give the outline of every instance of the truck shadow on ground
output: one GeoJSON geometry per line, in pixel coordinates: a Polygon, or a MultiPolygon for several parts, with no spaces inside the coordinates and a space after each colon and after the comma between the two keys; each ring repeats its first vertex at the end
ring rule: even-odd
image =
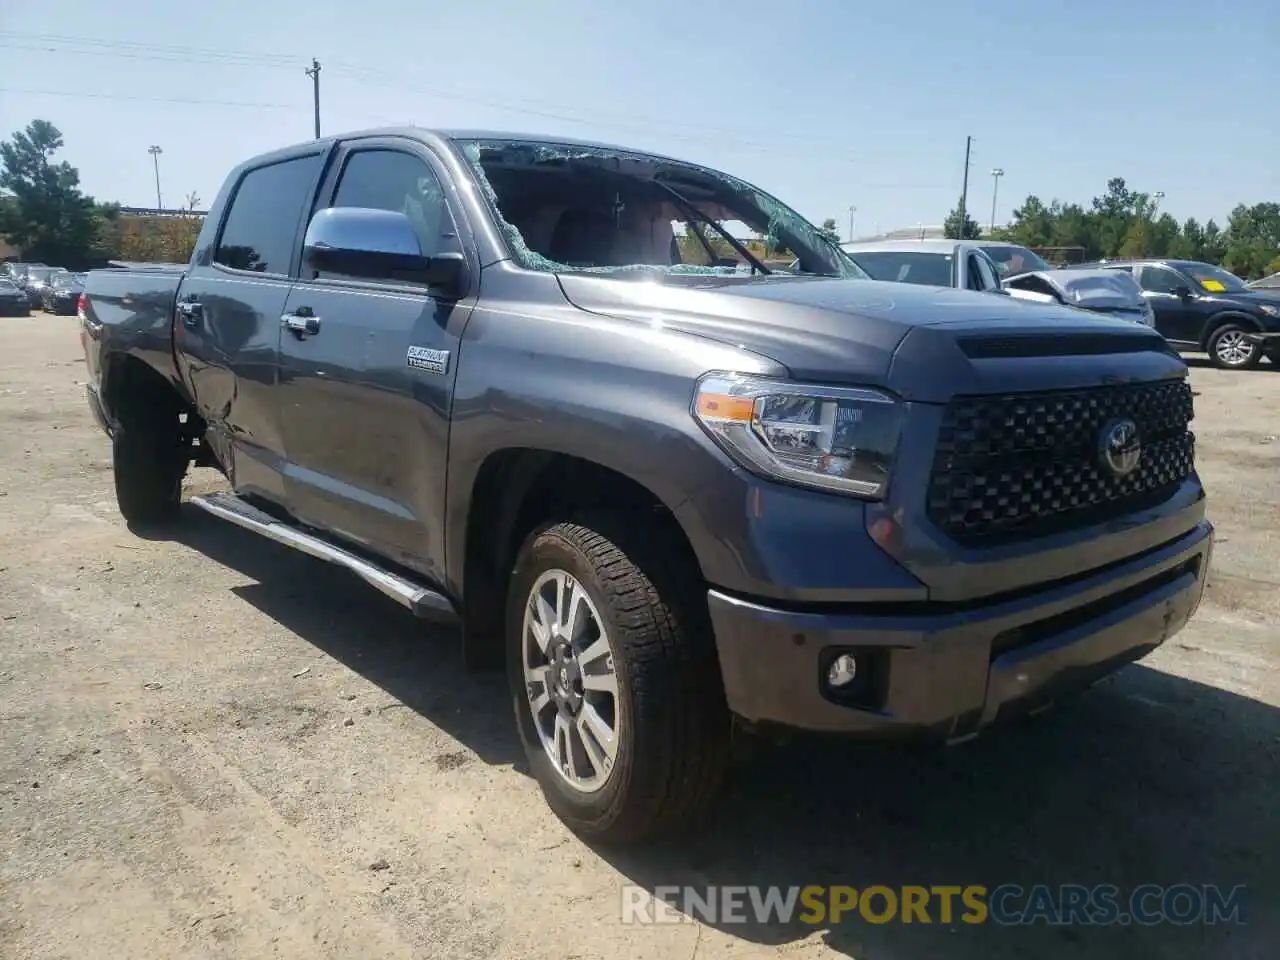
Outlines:
{"type": "MultiPolygon", "coordinates": [[[[854,910],[838,924],[709,922],[734,937],[764,945],[793,945],[816,935],[837,952],[864,960],[908,958],[1205,957],[1272,957],[1279,940],[1280,852],[1280,712],[1268,705],[1138,664],[1047,715],[952,749],[919,749],[800,739],[784,749],[765,748],[737,771],[713,823],[693,840],[632,851],[597,850],[631,882],[652,891],[671,886],[919,886],[1115,884],[1123,895],[1141,884],[1245,885],[1244,925],[995,926],[954,922],[943,924],[937,902],[929,907],[932,923],[869,923],[854,910]]],[[[455,635],[417,620],[346,572],[264,540],[188,507],[180,540],[256,582],[234,590],[240,597],[442,728],[488,763],[524,766],[503,676],[467,674],[455,635]]],[[[528,802],[543,803],[532,783],[528,802]]]]}

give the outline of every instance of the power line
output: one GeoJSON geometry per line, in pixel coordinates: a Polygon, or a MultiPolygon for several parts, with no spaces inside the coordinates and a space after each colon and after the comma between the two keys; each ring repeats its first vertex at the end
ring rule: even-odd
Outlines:
{"type": "MultiPolygon", "coordinates": [[[[641,130],[660,129],[670,134],[673,126],[696,131],[703,136],[688,135],[683,139],[722,143],[731,138],[735,145],[767,150],[775,148],[777,140],[824,147],[850,154],[848,148],[835,140],[779,131],[770,131],[770,146],[744,137],[741,129],[631,114],[629,120],[586,114],[575,106],[517,98],[498,99],[481,91],[452,89],[424,86],[402,75],[337,60],[328,62],[325,68],[335,75],[362,82],[415,92],[441,99],[472,103],[512,112],[565,122],[607,125],[641,130]]],[[[22,47],[0,39],[0,46],[44,52],[56,52],[56,46],[80,47],[79,53],[172,63],[207,63],[212,65],[239,66],[294,70],[305,63],[293,56],[262,52],[96,39],[49,34],[28,34],[0,31],[0,37],[54,45],[50,47],[22,47]]]]}
{"type": "Polygon", "coordinates": [[[259,109],[296,109],[296,105],[275,103],[246,102],[206,99],[184,98],[175,98],[99,93],[80,91],[70,91],[9,87],[1,87],[0,92],[44,96],[149,102],[237,107],[259,109]]]}

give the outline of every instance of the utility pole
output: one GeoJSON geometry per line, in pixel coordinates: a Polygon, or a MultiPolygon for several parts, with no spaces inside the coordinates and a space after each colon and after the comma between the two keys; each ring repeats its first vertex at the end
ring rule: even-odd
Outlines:
{"type": "Polygon", "coordinates": [[[153,157],[153,163],[155,175],[155,179],[157,200],[157,209],[162,210],[163,208],[160,185],[160,179],[158,167],[158,157],[163,152],[161,147],[157,145],[151,145],[148,149],[149,154],[153,157]]]}
{"type": "Polygon", "coordinates": [[[311,67],[303,72],[313,80],[314,129],[315,140],[320,138],[320,80],[321,64],[317,59],[313,58],[311,67]]]}
{"type": "Polygon", "coordinates": [[[848,210],[849,214],[849,234],[848,238],[850,242],[854,240],[854,227],[856,210],[856,206],[851,205],[848,210]]]}
{"type": "Polygon", "coordinates": [[[993,191],[992,208],[990,224],[990,231],[994,232],[996,220],[998,188],[999,178],[1005,174],[1002,168],[993,168],[991,172],[993,179],[993,191]]]}
{"type": "Polygon", "coordinates": [[[969,172],[971,144],[972,136],[966,137],[966,148],[963,183],[959,209],[960,218],[959,223],[960,240],[964,238],[964,230],[966,222],[967,189],[969,172]]]}

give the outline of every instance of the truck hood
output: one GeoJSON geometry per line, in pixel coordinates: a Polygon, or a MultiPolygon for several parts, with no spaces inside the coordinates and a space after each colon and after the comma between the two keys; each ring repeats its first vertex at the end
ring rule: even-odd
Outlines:
{"type": "Polygon", "coordinates": [[[730,344],[773,359],[800,380],[887,387],[907,399],[944,403],[955,395],[1074,387],[1185,375],[1185,366],[1160,335],[1127,321],[1088,317],[1071,308],[1027,302],[992,294],[877,281],[784,276],[746,280],[731,278],[672,278],[636,280],[563,273],[558,277],[566,298],[578,308],[603,315],[629,319],[730,344]]]}
{"type": "Polygon", "coordinates": [[[1099,311],[1132,310],[1142,311],[1145,307],[1145,300],[1136,282],[1130,275],[1114,270],[1046,270],[1027,273],[1005,280],[1005,286],[1021,287],[1023,283],[1033,284],[1037,278],[1054,291],[1062,303],[1082,309],[1099,311]]]}

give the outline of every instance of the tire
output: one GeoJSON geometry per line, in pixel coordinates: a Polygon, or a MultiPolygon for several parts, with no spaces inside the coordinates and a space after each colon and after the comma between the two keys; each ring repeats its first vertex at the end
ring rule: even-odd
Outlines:
{"type": "Polygon", "coordinates": [[[176,414],[171,420],[161,415],[132,418],[114,423],[112,429],[113,471],[117,503],[121,514],[130,526],[159,526],[175,522],[180,514],[181,484],[187,465],[176,414]]]}
{"type": "Polygon", "coordinates": [[[610,513],[572,522],[553,523],[533,531],[519,552],[508,593],[507,622],[508,667],[517,724],[532,773],[554,813],[580,837],[605,843],[630,844],[678,833],[701,822],[718,797],[730,760],[730,722],[700,579],[694,564],[679,562],[685,554],[671,539],[655,533],[652,517],[610,513]],[[542,583],[544,596],[556,597],[561,573],[577,584],[588,600],[578,603],[577,663],[580,702],[577,716],[565,711],[562,698],[540,706],[536,726],[532,698],[555,691],[555,668],[545,673],[542,687],[528,679],[527,662],[542,655],[535,625],[540,619],[533,589],[542,583]],[[575,773],[586,776],[585,759],[598,775],[595,784],[575,786],[549,751],[564,756],[554,720],[572,730],[575,773]],[[587,702],[611,726],[613,754],[609,757],[606,738],[592,735],[592,752],[584,731],[598,728],[583,718],[587,702]],[[617,694],[585,689],[606,680],[611,668],[617,694]],[[591,656],[600,639],[606,640],[607,656],[591,656]],[[594,615],[603,629],[598,635],[591,624],[594,615]],[[590,763],[591,753],[606,760],[590,763]],[[551,746],[542,738],[550,730],[551,746]]]}
{"type": "Polygon", "coordinates": [[[1221,369],[1243,370],[1255,368],[1262,359],[1263,351],[1260,344],[1242,339],[1253,331],[1241,325],[1234,323],[1227,323],[1214,330],[1207,343],[1207,351],[1212,362],[1221,369]]]}

